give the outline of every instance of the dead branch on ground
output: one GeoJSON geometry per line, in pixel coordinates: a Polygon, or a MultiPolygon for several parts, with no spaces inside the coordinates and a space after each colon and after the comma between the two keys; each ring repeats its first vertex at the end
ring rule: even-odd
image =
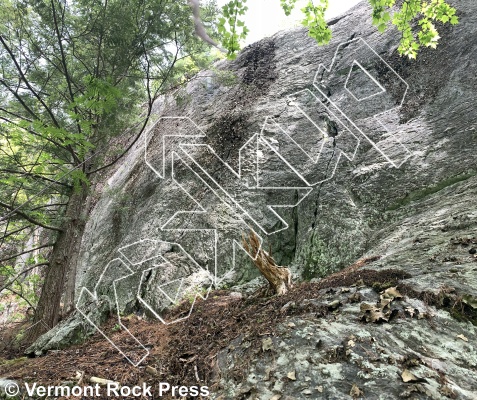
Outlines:
{"type": "Polygon", "coordinates": [[[252,230],[248,237],[242,236],[242,243],[245,250],[249,253],[253,260],[254,264],[269,283],[274,294],[281,295],[287,293],[288,289],[292,287],[291,273],[289,269],[282,266],[278,266],[272,256],[261,247],[260,239],[258,237],[252,230]]]}

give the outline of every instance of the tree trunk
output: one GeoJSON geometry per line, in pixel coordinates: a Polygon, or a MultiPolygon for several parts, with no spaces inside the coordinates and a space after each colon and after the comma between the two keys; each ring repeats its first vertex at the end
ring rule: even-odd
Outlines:
{"type": "Polygon", "coordinates": [[[60,305],[65,286],[65,280],[67,276],[76,276],[76,265],[77,258],[75,254],[79,249],[85,224],[81,219],[84,204],[88,195],[88,186],[82,185],[80,189],[72,193],[67,206],[61,231],[58,235],[49,260],[50,264],[47,270],[40,297],[36,310],[31,328],[28,331],[26,338],[27,342],[33,342],[42,334],[55,326],[58,322],[60,314],[60,305]]]}
{"type": "Polygon", "coordinates": [[[253,261],[255,265],[270,284],[270,286],[275,294],[280,295],[285,294],[292,285],[290,270],[286,267],[278,266],[272,256],[262,249],[259,239],[255,233],[251,232],[248,238],[248,242],[243,236],[242,241],[244,247],[251,256],[254,257],[253,261]]]}
{"type": "MultiPolygon", "coordinates": [[[[74,310],[75,302],[75,296],[77,268],[79,255],[81,248],[82,239],[85,229],[87,220],[93,197],[91,195],[87,195],[82,204],[79,214],[79,218],[76,225],[75,232],[74,247],[71,254],[70,265],[67,271],[66,282],[64,291],[62,317],[67,315],[74,310]]],[[[92,186],[88,191],[93,194],[95,185],[93,183],[92,186]]]]}

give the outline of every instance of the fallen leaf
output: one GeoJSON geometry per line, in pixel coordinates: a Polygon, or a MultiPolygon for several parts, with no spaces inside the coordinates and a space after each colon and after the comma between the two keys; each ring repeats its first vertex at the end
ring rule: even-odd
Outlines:
{"type": "Polygon", "coordinates": [[[363,312],[374,309],[375,307],[376,306],[366,303],[361,303],[360,306],[360,310],[363,312]]]}
{"type": "Polygon", "coordinates": [[[294,371],[292,371],[288,373],[287,376],[289,379],[295,381],[296,379],[296,372],[294,371]]]}
{"type": "Polygon", "coordinates": [[[355,384],[353,384],[353,385],[350,392],[350,396],[352,396],[354,398],[359,397],[364,395],[364,392],[355,384]]]}
{"type": "Polygon", "coordinates": [[[365,320],[367,322],[379,322],[384,321],[388,322],[391,313],[392,312],[388,311],[384,313],[382,308],[372,305],[366,303],[362,303],[360,307],[362,312],[361,320],[365,320]]]}
{"type": "Polygon", "coordinates": [[[475,309],[477,309],[477,298],[467,294],[468,295],[464,295],[462,299],[462,302],[475,309]]]}
{"type": "Polygon", "coordinates": [[[404,310],[408,313],[409,313],[410,317],[412,318],[414,315],[418,310],[412,307],[408,307],[404,310]]]}
{"type": "Polygon", "coordinates": [[[379,305],[382,309],[383,308],[389,305],[394,299],[392,298],[382,298],[379,303],[379,305]]]}
{"type": "Polygon", "coordinates": [[[440,393],[449,398],[453,399],[457,398],[456,394],[450,387],[446,386],[445,386],[440,389],[440,393]]]}
{"type": "Polygon", "coordinates": [[[405,369],[402,373],[401,375],[403,382],[407,383],[410,382],[426,382],[426,380],[425,379],[416,377],[416,376],[407,369],[405,369]]]}
{"type": "Polygon", "coordinates": [[[272,350],[274,348],[272,339],[271,338],[267,338],[262,340],[262,349],[264,352],[270,350],[272,350]]]}
{"type": "Polygon", "coordinates": [[[466,342],[468,342],[468,338],[466,337],[462,334],[456,336],[466,342]]]}
{"type": "Polygon", "coordinates": [[[158,373],[157,369],[151,366],[146,366],[146,369],[145,370],[148,374],[153,375],[157,375],[158,373]]]}
{"type": "Polygon", "coordinates": [[[265,371],[264,381],[268,381],[270,378],[270,374],[272,370],[271,367],[267,367],[265,371]]]}
{"type": "Polygon", "coordinates": [[[328,308],[331,312],[331,310],[335,310],[340,306],[342,305],[340,301],[341,300],[336,299],[328,304],[328,308]]]}
{"type": "Polygon", "coordinates": [[[355,346],[355,342],[354,341],[350,339],[347,344],[349,345],[347,346],[354,347],[355,346]]]}
{"type": "Polygon", "coordinates": [[[387,289],[382,293],[383,298],[389,298],[396,299],[403,298],[403,297],[399,292],[397,289],[397,287],[391,287],[387,289]]]}

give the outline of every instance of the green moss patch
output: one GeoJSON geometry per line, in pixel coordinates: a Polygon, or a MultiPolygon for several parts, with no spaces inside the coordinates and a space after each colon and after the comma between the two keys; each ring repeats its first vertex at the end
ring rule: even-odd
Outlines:
{"type": "Polygon", "coordinates": [[[476,175],[476,171],[471,173],[455,176],[444,180],[440,182],[435,185],[422,189],[414,191],[408,194],[402,199],[398,201],[387,209],[387,211],[393,211],[405,206],[412,202],[417,201],[440,191],[446,188],[455,184],[466,180],[476,175]]]}

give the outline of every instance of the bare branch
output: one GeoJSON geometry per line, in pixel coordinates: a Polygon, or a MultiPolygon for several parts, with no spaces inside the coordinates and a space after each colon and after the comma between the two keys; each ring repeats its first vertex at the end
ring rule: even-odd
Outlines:
{"type": "Polygon", "coordinates": [[[2,242],[0,244],[0,248],[3,243],[4,239],[5,239],[22,231],[28,228],[30,228],[33,226],[31,225],[27,225],[10,232],[7,232],[7,228],[4,232],[4,233],[1,238],[2,242]]]}
{"type": "Polygon", "coordinates": [[[278,295],[282,295],[287,293],[288,289],[292,286],[290,270],[286,267],[278,266],[272,256],[263,249],[259,239],[255,232],[251,231],[249,234],[248,240],[242,235],[242,243],[245,249],[253,259],[254,265],[258,268],[262,275],[266,278],[274,292],[278,295]]]}
{"type": "Polygon", "coordinates": [[[43,266],[49,265],[49,263],[47,262],[42,262],[34,265],[27,267],[29,268],[24,269],[20,272],[6,284],[5,284],[1,287],[0,288],[0,293],[5,289],[15,282],[20,276],[38,267],[43,266]]]}
{"type": "MultiPolygon", "coordinates": [[[[36,309],[26,297],[22,294],[16,291],[10,287],[6,287],[5,289],[11,292],[20,297],[25,301],[27,302],[29,306],[34,310],[32,311],[36,311],[36,309]]],[[[1,293],[1,289],[0,291],[1,293]]]]}
{"type": "Polygon", "coordinates": [[[36,114],[23,100],[18,94],[17,91],[13,90],[7,83],[4,79],[0,79],[0,83],[13,95],[22,106],[31,116],[37,120],[41,120],[40,119],[36,114]]]}
{"type": "Polygon", "coordinates": [[[0,260],[0,263],[13,259],[21,255],[27,254],[40,249],[54,246],[54,243],[49,243],[37,247],[35,248],[29,249],[0,260]]]}
{"type": "Polygon", "coordinates": [[[22,69],[18,63],[15,56],[10,48],[1,35],[0,36],[0,41],[5,49],[8,53],[16,68],[21,78],[24,82],[30,91],[37,99],[47,112],[55,126],[58,127],[60,126],[57,121],[51,109],[46,104],[43,100],[31,85],[29,81],[25,76],[22,69]]]}

